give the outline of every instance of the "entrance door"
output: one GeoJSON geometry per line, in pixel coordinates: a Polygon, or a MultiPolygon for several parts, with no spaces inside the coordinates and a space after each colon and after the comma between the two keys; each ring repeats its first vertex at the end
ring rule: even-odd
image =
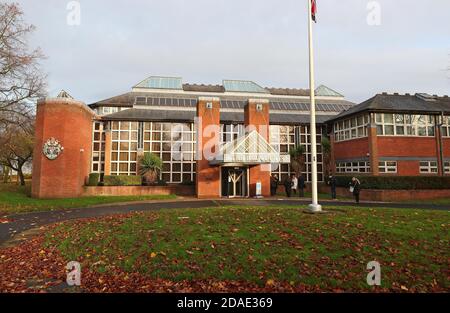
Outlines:
{"type": "Polygon", "coordinates": [[[222,168],[222,196],[231,198],[240,197],[247,197],[247,168],[222,168]]]}

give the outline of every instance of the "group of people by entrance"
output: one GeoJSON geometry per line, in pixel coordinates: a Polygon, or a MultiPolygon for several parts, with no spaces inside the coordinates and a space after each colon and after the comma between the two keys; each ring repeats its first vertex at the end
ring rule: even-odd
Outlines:
{"type": "MultiPolygon", "coordinates": [[[[306,185],[305,183],[305,179],[301,174],[298,178],[295,174],[292,174],[292,175],[288,177],[282,182],[285,189],[285,194],[286,192],[287,197],[292,197],[292,195],[297,195],[297,191],[299,197],[304,197],[304,192],[306,185]]],[[[278,177],[275,173],[271,177],[271,195],[273,196],[277,195],[278,185],[279,187],[280,182],[278,177]]]]}
{"type": "MultiPolygon", "coordinates": [[[[294,173],[283,181],[283,185],[285,190],[286,196],[289,198],[298,194],[301,199],[305,195],[304,191],[306,187],[305,179],[302,174],[298,177],[294,173]]],[[[360,203],[361,182],[355,177],[353,177],[349,185],[349,189],[350,193],[354,196],[356,203],[360,203]]],[[[337,183],[336,176],[330,175],[327,183],[330,187],[331,191],[331,197],[333,200],[337,199],[337,192],[336,194],[337,183]]],[[[271,196],[276,196],[280,182],[278,175],[274,174],[271,177],[271,196]]]]}

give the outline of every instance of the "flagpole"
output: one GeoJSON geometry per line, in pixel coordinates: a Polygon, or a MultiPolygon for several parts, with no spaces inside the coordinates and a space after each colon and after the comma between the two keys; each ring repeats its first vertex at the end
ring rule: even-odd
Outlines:
{"type": "Polygon", "coordinates": [[[316,122],[316,115],[315,111],[316,107],[315,102],[315,88],[314,65],[313,33],[312,6],[312,0],[307,0],[309,9],[309,64],[310,96],[310,123],[311,153],[312,183],[312,204],[309,205],[309,211],[316,213],[322,211],[322,209],[318,202],[318,192],[317,163],[317,145],[316,122]]]}

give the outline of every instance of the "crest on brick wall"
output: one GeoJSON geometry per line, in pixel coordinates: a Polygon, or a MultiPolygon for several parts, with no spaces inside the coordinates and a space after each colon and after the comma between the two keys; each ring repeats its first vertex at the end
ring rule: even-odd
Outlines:
{"type": "Polygon", "coordinates": [[[59,142],[59,141],[52,137],[45,142],[43,146],[43,154],[50,160],[55,160],[61,154],[64,149],[60,143],[59,142]]]}

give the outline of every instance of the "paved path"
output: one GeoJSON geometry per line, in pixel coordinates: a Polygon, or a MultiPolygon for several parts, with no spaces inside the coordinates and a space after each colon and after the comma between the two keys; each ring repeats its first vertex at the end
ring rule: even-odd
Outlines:
{"type": "MultiPolygon", "coordinates": [[[[9,223],[0,224],[0,245],[24,232],[46,225],[68,220],[106,216],[107,215],[121,214],[133,212],[152,211],[164,209],[200,208],[236,205],[261,206],[292,205],[304,206],[311,202],[307,199],[301,200],[300,199],[263,199],[259,200],[253,199],[227,200],[229,199],[211,200],[195,200],[197,199],[159,202],[145,202],[122,204],[111,204],[87,208],[59,210],[55,211],[28,213],[8,216],[9,223]]],[[[378,207],[401,208],[424,209],[450,211],[450,206],[439,206],[423,204],[377,203],[361,203],[357,207],[378,207]]],[[[352,202],[334,201],[323,201],[324,206],[338,206],[347,207],[356,205],[352,202]]]]}

